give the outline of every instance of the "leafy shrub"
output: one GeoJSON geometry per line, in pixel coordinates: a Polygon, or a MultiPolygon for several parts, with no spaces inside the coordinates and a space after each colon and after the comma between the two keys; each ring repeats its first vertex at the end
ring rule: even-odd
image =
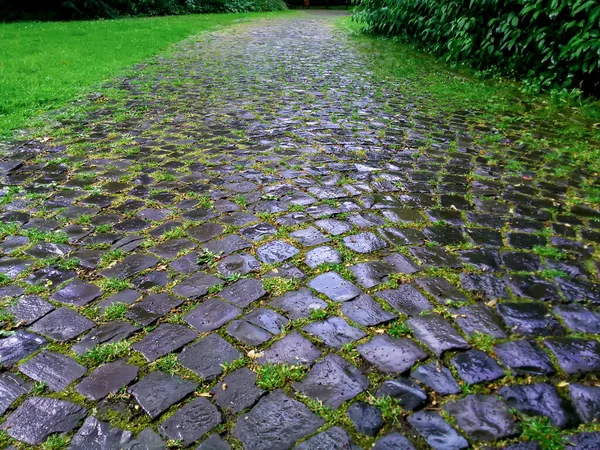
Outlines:
{"type": "Polygon", "coordinates": [[[493,70],[505,75],[527,80],[541,88],[559,86],[567,88],[577,88],[594,95],[600,95],[600,4],[595,0],[355,0],[359,7],[355,19],[364,24],[368,32],[395,35],[451,62],[465,62],[481,70],[493,70]]]}
{"type": "Polygon", "coordinates": [[[168,15],[192,13],[251,12],[282,10],[286,8],[284,0],[36,0],[25,2],[18,0],[0,0],[0,20],[59,20],[113,18],[123,16],[145,16],[168,15]]]}

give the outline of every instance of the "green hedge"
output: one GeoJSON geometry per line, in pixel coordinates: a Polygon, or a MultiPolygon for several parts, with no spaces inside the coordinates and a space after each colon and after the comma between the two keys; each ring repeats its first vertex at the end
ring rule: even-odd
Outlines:
{"type": "Polygon", "coordinates": [[[364,24],[369,32],[395,35],[451,62],[465,62],[481,70],[488,70],[524,80],[545,89],[559,86],[565,88],[578,88],[589,94],[600,95],[600,3],[596,0],[355,0],[358,6],[355,19],[364,24]]]}
{"type": "Polygon", "coordinates": [[[5,21],[26,20],[62,20],[85,19],[114,18],[124,16],[146,16],[169,15],[194,13],[256,12],[282,10],[286,8],[284,0],[34,0],[30,1],[16,0],[0,0],[0,19],[5,21]]]}

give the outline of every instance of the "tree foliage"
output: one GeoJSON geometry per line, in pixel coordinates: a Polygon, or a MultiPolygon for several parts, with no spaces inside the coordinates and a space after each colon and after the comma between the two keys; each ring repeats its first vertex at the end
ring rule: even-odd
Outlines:
{"type": "Polygon", "coordinates": [[[596,0],[355,0],[359,7],[355,19],[365,24],[367,31],[389,35],[395,35],[451,62],[465,62],[481,70],[494,70],[502,74],[526,80],[542,88],[556,87],[577,88],[595,95],[600,95],[600,3],[596,0]]]}
{"type": "Polygon", "coordinates": [[[257,11],[269,11],[285,9],[285,3],[281,0],[36,0],[25,2],[21,0],[0,0],[0,18],[4,20],[62,20],[112,18],[124,16],[150,16],[195,13],[250,12],[257,11]]]}

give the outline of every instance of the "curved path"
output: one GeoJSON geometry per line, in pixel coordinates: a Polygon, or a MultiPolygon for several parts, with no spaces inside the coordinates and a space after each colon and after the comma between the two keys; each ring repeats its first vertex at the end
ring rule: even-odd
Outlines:
{"type": "Polygon", "coordinates": [[[379,81],[369,69],[368,58],[335,28],[336,13],[318,13],[241,25],[183,41],[171,55],[150,61],[77,107],[53,139],[31,141],[6,150],[0,166],[5,197],[0,208],[0,268],[6,330],[0,338],[2,443],[25,443],[37,448],[49,437],[74,449],[158,449],[170,444],[201,449],[290,449],[335,449],[368,448],[384,449],[539,448],[523,440],[543,436],[544,448],[561,433],[579,448],[599,448],[600,439],[589,424],[600,417],[600,391],[595,374],[600,371],[600,314],[594,310],[600,301],[593,252],[600,239],[599,212],[582,205],[568,209],[563,200],[570,186],[560,180],[537,182],[534,176],[515,177],[488,163],[470,136],[479,120],[467,111],[433,117],[404,95],[402,82],[379,81]]]}

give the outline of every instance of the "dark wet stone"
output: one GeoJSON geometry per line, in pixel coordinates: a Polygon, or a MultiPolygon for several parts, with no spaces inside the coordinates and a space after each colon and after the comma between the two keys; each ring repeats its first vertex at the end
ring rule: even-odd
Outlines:
{"type": "Polygon", "coordinates": [[[600,432],[582,432],[567,436],[567,438],[569,445],[567,448],[570,450],[595,450],[600,448],[600,432]]]}
{"type": "Polygon", "coordinates": [[[597,422],[600,418],[600,387],[596,386],[588,386],[577,383],[571,383],[569,386],[569,390],[570,398],[581,421],[587,423],[597,422]]]}
{"type": "Polygon", "coordinates": [[[530,416],[544,416],[548,417],[553,425],[562,428],[571,427],[577,424],[578,420],[571,406],[566,400],[559,396],[556,390],[552,385],[545,383],[535,383],[533,384],[508,386],[501,388],[498,392],[504,399],[509,407],[515,409],[521,413],[530,416]]]}
{"type": "Polygon", "coordinates": [[[130,441],[125,445],[123,446],[122,450],[166,450],[167,446],[166,445],[161,438],[152,428],[148,427],[139,433],[136,439],[130,441]]]}
{"type": "Polygon", "coordinates": [[[295,279],[302,280],[307,276],[299,269],[294,265],[290,263],[284,263],[279,266],[272,269],[267,272],[263,275],[263,278],[282,278],[295,279]]]}
{"type": "Polygon", "coordinates": [[[378,230],[382,237],[389,242],[393,246],[416,245],[422,244],[425,239],[422,231],[414,229],[406,228],[400,229],[392,227],[386,227],[378,230]]]}
{"type": "Polygon", "coordinates": [[[358,352],[369,362],[377,367],[381,372],[390,373],[402,373],[408,370],[419,361],[427,357],[426,353],[413,341],[407,338],[393,338],[387,335],[378,335],[366,343],[358,346],[358,352]]]}
{"type": "Polygon", "coordinates": [[[421,292],[411,285],[405,284],[396,289],[383,290],[376,293],[377,297],[381,298],[387,302],[390,306],[406,316],[418,316],[421,312],[430,310],[434,307],[421,292]]]}
{"type": "Polygon", "coordinates": [[[101,302],[97,305],[99,309],[100,313],[105,313],[104,312],[107,307],[116,303],[121,303],[126,305],[130,305],[137,301],[141,297],[140,293],[132,289],[124,289],[101,302]]]}
{"type": "Polygon", "coordinates": [[[486,229],[473,228],[475,229],[467,229],[465,230],[468,235],[473,241],[477,245],[482,245],[495,247],[499,247],[503,246],[502,234],[500,232],[486,229]]]}
{"type": "Polygon", "coordinates": [[[425,265],[436,267],[441,267],[460,268],[462,265],[461,261],[454,255],[441,247],[411,247],[410,250],[411,254],[425,265]]]}
{"type": "Polygon", "coordinates": [[[427,240],[437,243],[441,245],[458,245],[462,243],[466,242],[462,232],[461,228],[456,227],[452,226],[434,226],[430,227],[426,227],[424,230],[424,234],[427,240]]]}
{"type": "Polygon", "coordinates": [[[325,343],[327,346],[339,349],[344,345],[360,339],[366,336],[366,333],[361,330],[350,325],[341,317],[333,316],[321,322],[314,322],[303,327],[304,331],[309,334],[315,336],[325,343]]]}
{"type": "Polygon", "coordinates": [[[68,448],[70,450],[88,450],[121,449],[132,441],[132,433],[123,429],[111,427],[109,423],[98,421],[94,416],[90,416],[85,421],[83,425],[73,437],[68,448]]]}
{"type": "Polygon", "coordinates": [[[73,249],[71,246],[64,244],[59,244],[53,243],[43,242],[34,245],[28,249],[24,251],[24,253],[35,258],[63,258],[70,254],[73,249]]]}
{"type": "Polygon", "coordinates": [[[564,330],[560,324],[543,304],[535,302],[530,303],[499,303],[497,306],[498,312],[510,330],[514,333],[527,336],[555,336],[564,334],[564,330]]]}
{"type": "Polygon", "coordinates": [[[258,217],[254,215],[242,212],[236,212],[220,218],[221,222],[226,224],[240,227],[256,221],[258,221],[258,217]]]}
{"type": "Polygon", "coordinates": [[[194,239],[202,243],[207,242],[223,233],[225,229],[222,225],[216,223],[212,223],[208,222],[196,227],[187,230],[188,235],[194,239]]]}
{"type": "Polygon", "coordinates": [[[371,450],[415,450],[415,448],[407,438],[401,434],[397,432],[393,432],[382,437],[375,442],[371,450]]]}
{"type": "Polygon", "coordinates": [[[591,311],[580,305],[572,304],[560,305],[554,307],[554,312],[561,317],[567,327],[572,331],[585,333],[600,334],[600,312],[591,311]]]}
{"type": "Polygon", "coordinates": [[[80,266],[86,269],[96,269],[101,259],[103,252],[99,250],[95,250],[81,248],[70,255],[74,258],[77,258],[80,266]]]}
{"type": "Polygon", "coordinates": [[[260,223],[258,224],[252,225],[242,229],[240,231],[243,237],[251,241],[256,242],[263,240],[267,236],[275,234],[277,230],[274,226],[268,223],[260,223]]]}
{"type": "Polygon", "coordinates": [[[335,409],[341,406],[344,402],[353,398],[362,392],[367,388],[369,383],[366,377],[354,366],[340,356],[331,354],[327,356],[324,360],[314,365],[304,380],[300,382],[291,383],[294,389],[315,400],[320,401],[328,407],[335,409]]]}
{"type": "Polygon", "coordinates": [[[182,445],[187,446],[201,438],[215,427],[223,420],[217,408],[213,405],[205,398],[199,397],[185,405],[174,414],[159,425],[159,430],[161,434],[171,440],[181,441],[182,445]]]}
{"type": "Polygon", "coordinates": [[[75,388],[77,392],[91,400],[98,401],[110,394],[118,392],[122,388],[128,386],[137,376],[139,371],[139,367],[134,365],[129,365],[120,360],[115,362],[104,364],[97,368],[87,377],[82,380],[75,388]]]}
{"type": "Polygon", "coordinates": [[[343,239],[344,244],[350,249],[359,253],[368,253],[383,249],[383,248],[387,247],[387,243],[380,237],[370,232],[365,232],[354,235],[348,236],[343,239]]]}
{"type": "Polygon", "coordinates": [[[172,324],[160,324],[157,328],[146,335],[139,341],[132,345],[133,349],[139,352],[150,362],[152,362],[159,358],[180,348],[198,337],[197,333],[182,325],[172,324]]]}
{"type": "Polygon", "coordinates": [[[486,305],[480,304],[476,304],[462,307],[457,310],[458,316],[455,320],[465,334],[469,336],[476,332],[483,333],[498,339],[502,339],[507,337],[500,320],[486,305]]]}
{"type": "Polygon", "coordinates": [[[235,414],[254,405],[265,392],[265,391],[256,386],[257,375],[248,368],[244,367],[235,371],[227,376],[213,388],[211,392],[215,397],[215,402],[220,408],[228,410],[235,414]]]}
{"type": "Polygon", "coordinates": [[[178,358],[179,362],[202,378],[210,381],[222,373],[222,364],[229,363],[244,356],[228,342],[216,334],[212,334],[184,348],[178,358]]]}
{"type": "Polygon", "coordinates": [[[376,215],[368,213],[353,213],[348,216],[347,220],[356,227],[361,228],[369,228],[384,225],[384,220],[380,217],[376,215]]]}
{"type": "Polygon", "coordinates": [[[501,255],[502,261],[507,269],[507,270],[517,272],[533,272],[544,269],[538,256],[533,254],[521,252],[508,252],[501,255]]]}
{"type": "Polygon", "coordinates": [[[255,407],[248,413],[239,418],[233,431],[233,435],[241,441],[246,448],[257,450],[271,450],[276,448],[287,449],[292,447],[300,439],[315,432],[318,428],[324,424],[323,420],[314,414],[303,404],[286,396],[282,390],[276,390],[261,399],[255,407]]]}
{"type": "Polygon", "coordinates": [[[412,370],[411,376],[430,388],[439,394],[448,395],[460,393],[460,388],[449,369],[445,368],[438,360],[427,364],[423,364],[412,370]]]}
{"type": "Polygon", "coordinates": [[[228,235],[211,241],[204,244],[202,248],[208,249],[211,252],[219,254],[224,257],[230,255],[230,254],[240,250],[246,249],[251,247],[250,243],[244,239],[236,235],[228,235]]]}
{"type": "Polygon", "coordinates": [[[172,239],[157,245],[147,250],[159,257],[167,259],[172,259],[176,257],[179,253],[194,248],[196,245],[188,239],[184,238],[179,238],[175,239],[172,239]]]}
{"type": "Polygon", "coordinates": [[[153,419],[158,417],[174,404],[178,402],[196,390],[197,384],[191,381],[183,379],[177,375],[172,375],[159,371],[154,371],[143,378],[128,389],[128,393],[132,394],[136,400],[149,417],[153,419]]]}
{"type": "Polygon", "coordinates": [[[384,261],[395,268],[396,272],[407,274],[412,274],[421,271],[423,268],[406,256],[399,253],[394,253],[390,255],[383,258],[384,261]]]}
{"type": "Polygon", "coordinates": [[[427,277],[425,278],[418,278],[415,280],[416,284],[426,292],[435,298],[435,300],[443,304],[447,304],[449,301],[462,302],[469,300],[464,294],[453,285],[443,278],[439,277],[427,277]]]}
{"type": "Polygon", "coordinates": [[[24,259],[8,257],[3,257],[5,258],[0,258],[0,274],[6,275],[11,278],[15,278],[34,264],[34,260],[28,259],[24,259]]]}
{"type": "Polygon", "coordinates": [[[53,310],[54,310],[54,306],[37,295],[26,295],[19,298],[14,306],[7,307],[7,311],[14,316],[15,322],[20,323],[25,326],[27,326],[33,323],[53,310]]]}
{"type": "Polygon", "coordinates": [[[50,435],[54,433],[66,433],[74,429],[85,416],[87,412],[85,408],[75,403],[44,397],[29,397],[6,419],[2,427],[8,435],[22,442],[32,445],[40,444],[50,435]]]}
{"type": "Polygon", "coordinates": [[[336,450],[358,450],[358,447],[354,445],[350,436],[345,429],[338,426],[334,426],[315,435],[309,439],[300,443],[300,444],[295,447],[295,450],[317,450],[321,449],[336,450]]]}
{"type": "Polygon", "coordinates": [[[549,357],[540,349],[532,343],[526,340],[514,341],[497,344],[494,351],[504,365],[512,370],[515,374],[522,375],[549,375],[554,374],[555,370],[549,357]]]}
{"type": "Polygon", "coordinates": [[[296,332],[292,332],[273,344],[272,346],[264,351],[264,356],[256,360],[261,364],[267,363],[276,364],[283,363],[291,365],[311,365],[315,360],[321,356],[321,352],[315,348],[311,342],[296,332]]]}
{"type": "Polygon", "coordinates": [[[577,338],[556,338],[546,340],[544,343],[552,352],[555,356],[561,369],[568,374],[591,373],[595,373],[600,371],[600,343],[595,340],[589,340],[577,338]]]}
{"type": "Polygon", "coordinates": [[[351,320],[362,326],[373,326],[390,321],[398,317],[397,315],[386,311],[374,300],[368,294],[362,294],[356,299],[342,303],[340,308],[341,312],[351,320]]]}
{"type": "Polygon", "coordinates": [[[474,384],[491,381],[501,378],[505,375],[503,370],[495,360],[485,353],[479,350],[475,349],[456,355],[451,361],[461,378],[468,384],[474,384]]]}
{"type": "Polygon", "coordinates": [[[356,277],[356,282],[365,288],[371,288],[386,281],[387,278],[390,274],[397,273],[394,267],[386,263],[379,261],[371,261],[373,262],[360,263],[349,268],[356,277]]]}
{"type": "Polygon", "coordinates": [[[244,320],[234,320],[228,325],[226,330],[229,335],[250,346],[257,346],[269,340],[272,336],[272,334],[259,327],[252,324],[244,320]]]}
{"type": "Polygon", "coordinates": [[[345,233],[352,230],[352,226],[346,222],[338,220],[332,219],[323,219],[321,220],[317,220],[314,224],[328,233],[335,236],[345,233]]]}
{"type": "Polygon", "coordinates": [[[284,310],[290,319],[294,320],[300,318],[306,318],[310,316],[311,310],[318,309],[325,309],[328,304],[311,293],[311,291],[305,288],[299,289],[301,290],[289,292],[280,297],[274,299],[269,303],[272,307],[284,310]]]}
{"type": "Polygon", "coordinates": [[[481,295],[485,298],[490,299],[497,299],[508,298],[508,295],[504,281],[490,274],[478,274],[462,273],[461,278],[462,288],[468,291],[474,292],[481,295]]]}
{"type": "Polygon", "coordinates": [[[109,250],[119,250],[125,253],[131,252],[140,246],[143,242],[144,238],[139,235],[128,235],[114,243],[109,250]]]}
{"type": "Polygon", "coordinates": [[[173,289],[173,293],[184,298],[196,298],[207,294],[209,288],[216,285],[223,284],[223,280],[214,276],[206,274],[201,272],[197,272],[177,285],[173,289]]]}
{"type": "Polygon", "coordinates": [[[321,244],[330,241],[331,239],[324,235],[315,228],[311,226],[305,229],[300,230],[290,233],[290,237],[294,238],[297,241],[304,246],[313,246],[321,244]]]}
{"type": "Polygon", "coordinates": [[[283,316],[267,308],[260,308],[253,311],[244,317],[245,320],[273,334],[280,334],[289,321],[283,316]]]}
{"type": "Polygon", "coordinates": [[[38,382],[45,383],[49,389],[58,392],[62,391],[67,388],[70,384],[81,377],[87,372],[87,368],[77,363],[74,359],[62,354],[44,350],[20,366],[18,370],[38,382]]]}
{"type": "Polygon", "coordinates": [[[93,301],[102,295],[102,291],[95,285],[91,283],[86,283],[76,279],[52,295],[53,300],[61,303],[70,304],[77,306],[83,306],[93,301]]]}
{"type": "Polygon", "coordinates": [[[197,447],[196,450],[231,450],[230,445],[217,434],[212,434],[197,447]]]}
{"type": "Polygon", "coordinates": [[[243,253],[239,254],[231,255],[223,259],[218,266],[219,273],[226,277],[236,274],[245,275],[251,272],[259,271],[260,267],[260,262],[250,254],[243,253]]]}
{"type": "Polygon", "coordinates": [[[595,305],[600,304],[600,290],[598,285],[581,280],[569,280],[562,278],[554,278],[560,288],[567,302],[579,302],[590,301],[595,305]]]}
{"type": "Polygon", "coordinates": [[[8,254],[19,248],[28,244],[30,240],[24,236],[7,236],[0,244],[0,253],[8,254]]]}
{"type": "Polygon", "coordinates": [[[25,278],[24,281],[31,285],[46,285],[57,286],[70,280],[76,277],[77,273],[71,270],[61,269],[50,267],[45,267],[34,272],[25,278]]]}
{"type": "Polygon", "coordinates": [[[94,326],[94,322],[86,318],[72,309],[66,307],[62,307],[51,312],[39,320],[30,327],[30,330],[60,342],[65,342],[73,339],[94,326]]]}
{"type": "Polygon", "coordinates": [[[20,376],[7,372],[2,372],[0,375],[0,415],[3,415],[14,402],[20,397],[29,393],[33,387],[32,383],[25,380],[20,376]]]}
{"type": "Polygon", "coordinates": [[[553,283],[535,276],[523,275],[505,275],[504,279],[509,285],[514,292],[516,296],[540,300],[555,300],[560,298],[557,289],[553,283]]]}
{"type": "Polygon", "coordinates": [[[399,379],[386,380],[377,391],[376,395],[379,397],[388,396],[397,399],[404,410],[415,410],[424,404],[427,400],[427,396],[424,390],[420,388],[418,384],[407,378],[397,378],[399,379]]]}
{"type": "Polygon", "coordinates": [[[355,430],[359,433],[371,436],[376,436],[379,431],[383,426],[382,412],[379,409],[364,402],[358,402],[354,403],[347,409],[347,415],[353,423],[355,430]]]}
{"type": "Polygon", "coordinates": [[[136,289],[141,290],[148,290],[159,287],[163,287],[171,281],[167,272],[163,271],[154,271],[132,279],[132,283],[136,289]]]}
{"type": "Polygon", "coordinates": [[[218,328],[237,317],[241,313],[241,309],[215,298],[209,298],[202,303],[196,308],[185,316],[184,320],[200,332],[207,332],[218,328]]]}
{"type": "Polygon", "coordinates": [[[342,262],[342,257],[340,253],[335,249],[331,247],[325,246],[314,248],[306,253],[305,262],[310,268],[316,269],[319,265],[324,264],[338,264],[342,262]]]}
{"type": "Polygon", "coordinates": [[[14,331],[14,333],[0,339],[0,367],[9,367],[14,365],[19,361],[34,353],[46,343],[45,339],[37,335],[20,330],[14,331]]]}
{"type": "Polygon", "coordinates": [[[420,411],[411,415],[407,419],[408,423],[417,431],[434,450],[458,450],[468,448],[469,444],[437,411],[420,411]]]}
{"type": "Polygon", "coordinates": [[[134,254],[127,257],[121,262],[110,268],[100,272],[101,275],[107,278],[115,278],[124,279],[136,275],[145,270],[155,266],[159,262],[158,259],[149,255],[142,255],[134,254]]]}
{"type": "Polygon", "coordinates": [[[142,301],[137,303],[129,309],[125,316],[129,319],[139,324],[146,326],[151,324],[160,318],[164,316],[183,302],[181,299],[165,294],[151,294],[144,298],[142,301]]]}
{"type": "Polygon", "coordinates": [[[15,284],[11,284],[6,286],[0,287],[0,299],[11,297],[15,298],[18,297],[24,293],[25,291],[24,289],[15,284]]]}
{"type": "Polygon", "coordinates": [[[244,308],[260,298],[266,294],[266,292],[263,287],[261,281],[253,278],[241,279],[235,283],[224,288],[219,294],[224,300],[241,308],[244,308]]]}
{"type": "Polygon", "coordinates": [[[337,272],[326,272],[314,278],[309,282],[309,286],[315,290],[325,295],[332,300],[336,302],[342,302],[353,299],[362,293],[355,285],[341,277],[337,272]]]}
{"type": "Polygon", "coordinates": [[[427,346],[436,356],[440,357],[445,351],[454,350],[469,349],[470,346],[445,319],[436,314],[428,314],[423,316],[410,318],[406,323],[413,331],[416,339],[427,346]]]}
{"type": "Polygon", "coordinates": [[[256,252],[261,261],[268,264],[282,262],[295,256],[299,251],[297,248],[283,241],[272,241],[258,248],[256,252]]]}
{"type": "Polygon", "coordinates": [[[462,399],[446,403],[443,407],[445,411],[449,413],[455,419],[456,423],[471,439],[479,441],[494,441],[500,439],[507,438],[518,434],[518,428],[514,422],[514,418],[510,413],[507,405],[493,395],[471,394],[462,399]]]}

